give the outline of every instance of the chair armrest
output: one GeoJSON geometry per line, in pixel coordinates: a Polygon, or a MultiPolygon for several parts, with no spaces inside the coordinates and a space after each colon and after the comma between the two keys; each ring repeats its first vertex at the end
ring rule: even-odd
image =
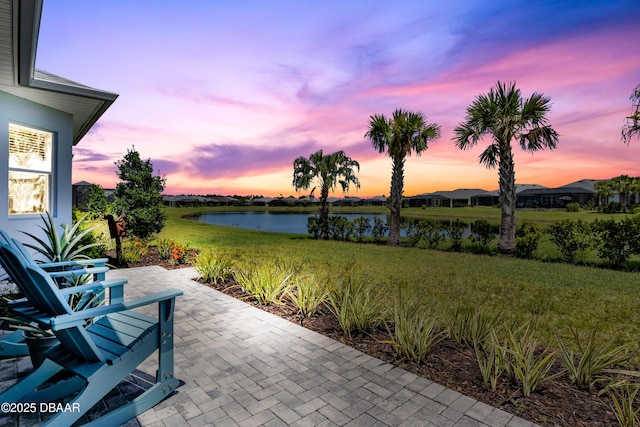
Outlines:
{"type": "Polygon", "coordinates": [[[108,258],[101,258],[97,259],[80,259],[68,261],[57,262],[53,262],[37,263],[38,266],[44,269],[49,268],[63,267],[74,266],[89,266],[93,265],[97,267],[101,267],[105,266],[108,261],[108,258]]]}
{"type": "Polygon", "coordinates": [[[59,290],[62,295],[66,296],[77,293],[80,293],[99,290],[98,291],[113,287],[122,286],[127,283],[127,279],[111,279],[107,280],[94,282],[84,285],[67,287],[59,290]]]}
{"type": "Polygon", "coordinates": [[[73,313],[56,316],[49,319],[52,331],[65,329],[77,326],[83,326],[86,319],[128,310],[158,302],[174,299],[179,296],[183,295],[182,291],[173,289],[138,298],[133,299],[127,302],[114,304],[92,308],[73,313]]]}
{"type": "Polygon", "coordinates": [[[47,271],[48,275],[53,278],[62,277],[76,277],[84,275],[93,274],[107,273],[110,269],[107,267],[90,267],[86,268],[81,268],[72,270],[58,271],[47,271]]]}

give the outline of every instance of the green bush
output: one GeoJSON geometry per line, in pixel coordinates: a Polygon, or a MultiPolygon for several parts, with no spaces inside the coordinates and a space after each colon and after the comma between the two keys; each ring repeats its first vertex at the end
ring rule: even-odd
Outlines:
{"type": "Polygon", "coordinates": [[[403,222],[401,226],[405,230],[405,234],[407,238],[407,246],[412,247],[416,246],[420,242],[424,236],[426,232],[426,224],[425,220],[412,218],[407,221],[403,222]]]}
{"type": "Polygon", "coordinates": [[[328,298],[329,292],[326,285],[320,282],[313,276],[309,275],[303,276],[299,275],[295,275],[293,279],[294,283],[287,296],[296,307],[301,318],[310,317],[317,312],[320,306],[326,302],[328,298]]]}
{"type": "Polygon", "coordinates": [[[319,239],[320,236],[322,231],[320,221],[320,217],[317,215],[312,216],[308,217],[307,222],[307,229],[309,234],[315,239],[319,239]]]}
{"type": "Polygon", "coordinates": [[[544,234],[543,228],[538,224],[529,220],[523,220],[520,226],[517,227],[516,232],[516,248],[515,253],[516,257],[529,259],[533,258],[534,253],[538,247],[540,240],[544,234]]]}
{"type": "Polygon", "coordinates": [[[346,217],[342,216],[330,216],[328,220],[329,230],[329,237],[334,240],[349,241],[353,233],[353,225],[346,217]]]}
{"type": "Polygon", "coordinates": [[[577,202],[572,202],[565,205],[565,210],[568,212],[579,212],[581,207],[581,205],[577,202]]]}
{"type": "Polygon", "coordinates": [[[557,246],[562,255],[565,262],[570,263],[576,262],[590,246],[590,228],[588,224],[581,220],[574,221],[567,219],[558,221],[548,227],[547,230],[551,237],[551,241],[557,246]]]}
{"type": "Polygon", "coordinates": [[[500,323],[500,314],[490,314],[478,308],[469,306],[463,307],[448,307],[444,309],[445,317],[445,322],[447,326],[447,332],[449,336],[456,344],[460,348],[467,348],[472,349],[477,345],[483,343],[489,336],[492,330],[496,329],[500,323]]]}
{"type": "Polygon", "coordinates": [[[634,253],[638,253],[638,249],[640,236],[640,217],[627,217],[618,222],[613,219],[608,219],[604,220],[596,219],[592,224],[598,256],[602,259],[605,264],[612,267],[619,267],[631,257],[634,253]]]}
{"type": "Polygon", "coordinates": [[[446,230],[450,240],[451,240],[451,245],[450,250],[457,252],[460,252],[462,249],[462,238],[466,224],[458,219],[454,219],[447,225],[446,230]]]}
{"type": "Polygon", "coordinates": [[[440,245],[440,244],[444,239],[443,233],[444,229],[443,225],[441,221],[429,220],[424,220],[425,230],[424,238],[426,242],[428,247],[432,249],[437,249],[440,245]]]}
{"type": "Polygon", "coordinates": [[[480,252],[487,252],[488,246],[491,241],[496,237],[496,227],[488,221],[483,219],[475,220],[471,225],[471,231],[472,233],[471,240],[477,245],[480,252]]]}
{"type": "Polygon", "coordinates": [[[367,234],[371,232],[372,227],[370,219],[362,216],[353,220],[352,225],[354,234],[358,242],[362,242],[367,234]]]}
{"type": "Polygon", "coordinates": [[[388,226],[387,222],[383,221],[381,218],[375,217],[374,222],[371,233],[373,238],[376,243],[380,243],[387,234],[389,230],[389,226],[388,226]]]}

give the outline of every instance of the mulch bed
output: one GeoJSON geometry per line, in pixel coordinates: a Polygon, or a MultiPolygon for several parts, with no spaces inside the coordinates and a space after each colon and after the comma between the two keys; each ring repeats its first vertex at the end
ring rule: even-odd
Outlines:
{"type": "MultiPolygon", "coordinates": [[[[597,391],[590,392],[579,390],[564,376],[546,383],[541,389],[525,399],[517,387],[505,381],[500,384],[495,392],[489,391],[483,387],[481,375],[474,351],[458,349],[452,340],[446,339],[435,346],[425,363],[419,364],[398,360],[394,355],[392,346],[384,341],[390,340],[386,330],[379,330],[366,334],[357,334],[350,337],[344,335],[335,316],[326,308],[310,318],[301,319],[295,307],[290,303],[279,306],[263,306],[254,301],[231,282],[222,284],[204,284],[248,303],[256,307],[351,346],[363,352],[462,393],[483,402],[544,426],[615,426],[619,425],[611,408],[609,395],[597,396],[597,391]]],[[[152,247],[146,257],[129,267],[160,265],[168,269],[188,267],[190,265],[176,265],[160,260],[152,247]]],[[[552,373],[563,369],[557,360],[552,373]]]]}

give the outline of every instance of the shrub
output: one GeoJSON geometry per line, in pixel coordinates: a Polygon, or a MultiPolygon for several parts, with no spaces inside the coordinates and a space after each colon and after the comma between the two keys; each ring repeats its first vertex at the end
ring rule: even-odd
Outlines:
{"type": "Polygon", "coordinates": [[[433,249],[437,249],[442,241],[444,240],[442,223],[440,221],[428,220],[424,220],[425,230],[424,238],[426,241],[429,248],[433,249]]]}
{"type": "Polygon", "coordinates": [[[362,216],[353,220],[353,223],[352,223],[354,234],[358,242],[362,242],[367,234],[371,232],[372,227],[370,219],[362,216]]]}
{"type": "Polygon", "coordinates": [[[233,274],[233,261],[230,255],[216,253],[213,251],[210,250],[201,252],[197,255],[194,266],[195,270],[198,274],[199,278],[205,282],[216,284],[226,282],[233,274]]]}
{"type": "Polygon", "coordinates": [[[451,240],[451,250],[459,253],[462,249],[462,238],[464,230],[466,225],[461,221],[457,219],[454,219],[447,225],[446,230],[448,235],[451,240]]]}
{"type": "Polygon", "coordinates": [[[562,255],[565,262],[570,263],[574,263],[590,246],[589,225],[581,220],[574,221],[566,219],[554,223],[547,228],[547,232],[551,235],[551,240],[558,248],[562,255]]]}
{"type": "Polygon", "coordinates": [[[523,220],[521,224],[516,231],[516,248],[515,253],[516,257],[531,259],[539,244],[539,242],[544,233],[543,228],[538,224],[529,220],[523,220]]]}
{"type": "Polygon", "coordinates": [[[505,356],[504,350],[500,347],[498,338],[494,330],[492,330],[487,340],[483,343],[476,343],[474,346],[476,357],[483,381],[483,386],[492,391],[496,391],[498,382],[505,371],[507,358],[505,356]]]}
{"type": "Polygon", "coordinates": [[[478,247],[481,252],[486,252],[489,244],[496,236],[496,227],[494,226],[486,220],[481,219],[474,221],[471,225],[471,229],[472,235],[471,239],[478,247]]]}
{"type": "Polygon", "coordinates": [[[636,396],[640,390],[640,384],[635,384],[628,381],[623,381],[608,388],[609,394],[612,400],[612,404],[611,406],[621,427],[633,427],[640,424],[640,407],[634,407],[636,399],[636,396]]]}
{"type": "Polygon", "coordinates": [[[127,263],[135,263],[141,260],[148,253],[149,243],[145,240],[140,239],[136,237],[131,237],[133,238],[125,239],[122,245],[123,255],[124,261],[127,263]]]}
{"type": "Polygon", "coordinates": [[[388,224],[380,218],[374,217],[374,222],[371,233],[373,238],[376,243],[380,243],[383,239],[383,237],[387,235],[389,228],[388,224]]]}
{"type": "Polygon", "coordinates": [[[173,246],[175,242],[173,240],[169,239],[159,239],[161,240],[157,240],[157,248],[159,255],[162,260],[168,260],[171,258],[171,254],[173,246]]]}
{"type": "Polygon", "coordinates": [[[576,202],[572,202],[565,205],[565,210],[568,212],[579,212],[581,207],[580,203],[576,202]]]}
{"type": "Polygon", "coordinates": [[[455,341],[458,348],[473,348],[478,344],[483,343],[494,329],[498,327],[500,320],[500,313],[493,315],[487,313],[478,308],[470,307],[445,308],[445,322],[447,326],[447,332],[450,338],[455,341]]]}
{"type": "Polygon", "coordinates": [[[547,375],[556,358],[555,352],[546,350],[538,351],[538,341],[534,338],[533,328],[528,323],[517,329],[507,329],[507,337],[503,348],[509,356],[510,371],[515,379],[519,381],[522,393],[524,397],[529,397],[531,393],[539,389],[543,384],[560,376],[562,372],[551,375],[547,375]]]}
{"type": "Polygon", "coordinates": [[[413,301],[407,303],[397,304],[394,311],[393,329],[389,324],[385,322],[387,330],[392,339],[389,342],[394,348],[397,358],[404,359],[417,363],[421,363],[425,361],[432,348],[444,338],[444,332],[436,332],[436,318],[432,317],[425,313],[422,306],[413,301]]]}
{"type": "Polygon", "coordinates": [[[328,297],[329,307],[338,320],[342,330],[347,336],[351,336],[351,333],[357,331],[368,331],[378,324],[380,319],[380,303],[375,294],[370,289],[365,279],[359,272],[355,263],[346,267],[329,287],[329,293],[328,297]]]}
{"type": "Polygon", "coordinates": [[[279,305],[283,303],[282,299],[290,289],[292,276],[292,272],[286,268],[279,262],[265,262],[259,265],[249,265],[243,268],[233,271],[233,276],[238,286],[256,300],[259,304],[264,305],[274,304],[279,305]]]}
{"type": "Polygon", "coordinates": [[[612,342],[604,344],[596,342],[596,332],[594,329],[588,336],[585,342],[574,328],[570,328],[580,354],[575,354],[569,350],[561,340],[558,340],[561,361],[568,373],[569,378],[577,387],[582,389],[591,390],[596,382],[603,374],[610,373],[614,373],[613,368],[628,360],[630,356],[625,352],[630,345],[614,346],[612,342]]]}
{"type": "Polygon", "coordinates": [[[315,314],[320,306],[327,301],[329,293],[326,285],[316,280],[314,276],[309,275],[305,276],[296,275],[294,278],[294,285],[289,289],[288,297],[296,307],[301,318],[310,317],[315,314]]]}
{"type": "Polygon", "coordinates": [[[329,232],[329,237],[334,240],[348,241],[353,233],[352,224],[346,217],[340,216],[332,216],[328,218],[329,232]]]}
{"type": "Polygon", "coordinates": [[[308,217],[307,222],[307,228],[308,232],[314,239],[318,239],[321,235],[322,230],[321,229],[320,219],[318,215],[316,215],[308,217]]]}
{"type": "Polygon", "coordinates": [[[413,247],[417,245],[424,236],[426,231],[426,224],[424,220],[416,219],[412,218],[402,224],[403,229],[404,228],[407,239],[407,244],[409,247],[413,247]]]}
{"type": "Polygon", "coordinates": [[[631,255],[638,252],[638,241],[640,238],[640,225],[638,217],[633,218],[627,217],[618,222],[613,219],[602,220],[598,219],[593,222],[592,229],[594,232],[597,252],[599,257],[608,265],[614,267],[618,267],[628,260],[631,255]]]}

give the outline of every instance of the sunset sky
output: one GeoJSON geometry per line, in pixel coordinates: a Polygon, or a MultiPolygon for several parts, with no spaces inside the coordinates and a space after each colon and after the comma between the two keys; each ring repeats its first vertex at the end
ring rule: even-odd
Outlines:
{"type": "Polygon", "coordinates": [[[365,136],[371,114],[390,115],[396,107],[420,112],[442,127],[442,135],[423,155],[406,160],[404,195],[460,188],[497,189],[497,172],[478,164],[478,158],[489,138],[471,151],[459,151],[452,140],[454,126],[464,119],[465,109],[479,93],[485,93],[498,81],[515,81],[526,98],[536,91],[552,98],[550,122],[560,135],[558,149],[529,154],[516,149],[516,182],[558,186],[584,178],[609,178],[621,174],[640,175],[640,139],[635,138],[628,147],[619,140],[625,116],[631,113],[629,95],[640,82],[640,1],[612,1],[395,1],[291,0],[201,1],[47,0],[44,5],[37,56],[37,67],[83,84],[118,93],[119,97],[74,150],[73,182],[84,180],[113,189],[117,180],[115,163],[133,146],[167,181],[166,194],[201,194],[287,196],[296,192],[291,184],[293,159],[323,149],[325,153],[341,150],[360,163],[361,188],[348,194],[360,197],[389,194],[391,159],[375,151],[365,136]]]}

